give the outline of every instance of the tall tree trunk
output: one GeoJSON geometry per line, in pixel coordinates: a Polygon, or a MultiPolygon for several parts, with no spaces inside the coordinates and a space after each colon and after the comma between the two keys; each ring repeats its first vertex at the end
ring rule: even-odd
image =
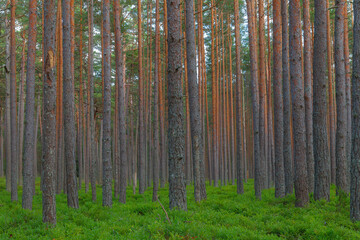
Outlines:
{"type": "Polygon", "coordinates": [[[138,0],[138,47],[139,81],[139,165],[138,163],[139,168],[138,172],[139,176],[139,193],[142,194],[144,193],[146,185],[145,167],[146,155],[145,149],[146,145],[144,120],[144,88],[142,64],[142,33],[141,10],[141,0],[138,0]]]}
{"type": "Polygon", "coordinates": [[[330,179],[331,183],[335,184],[336,174],[336,129],[335,125],[336,123],[335,119],[336,107],[334,101],[333,83],[332,60],[332,49],[331,28],[331,24],[329,6],[329,1],[331,0],[326,0],[326,24],[327,56],[327,65],[328,87],[328,91],[329,97],[328,95],[329,102],[328,106],[329,112],[328,111],[329,117],[329,132],[330,136],[329,140],[330,140],[329,144],[330,150],[330,168],[331,174],[330,179]]]}
{"type": "Polygon", "coordinates": [[[111,153],[111,65],[110,32],[110,0],[104,0],[103,3],[103,53],[104,76],[103,85],[104,85],[103,96],[103,149],[102,153],[103,161],[103,205],[108,207],[112,206],[112,176],[111,153]]]}
{"type": "Polygon", "coordinates": [[[167,6],[168,14],[167,18],[168,24],[168,49],[168,101],[168,119],[169,123],[168,136],[169,166],[169,201],[170,209],[177,208],[183,210],[187,210],[186,191],[186,184],[183,170],[184,166],[184,133],[183,124],[184,120],[183,111],[183,94],[181,84],[182,67],[181,60],[181,30],[180,7],[180,0],[167,0],[167,6]]]}
{"type": "Polygon", "coordinates": [[[305,115],[306,127],[306,156],[307,160],[308,180],[309,191],[310,193],[314,191],[314,163],[313,140],[313,110],[312,73],[312,56],[311,43],[312,39],[310,29],[310,11],[309,0],[303,0],[303,16],[304,22],[303,26],[304,30],[304,73],[305,95],[305,115]]]}
{"type": "Polygon", "coordinates": [[[330,194],[330,187],[331,175],[330,168],[331,164],[329,158],[328,136],[327,129],[327,87],[328,85],[326,77],[326,64],[325,60],[327,56],[327,27],[326,29],[327,15],[326,0],[319,0],[315,2],[314,43],[314,48],[313,69],[317,69],[314,72],[314,111],[313,115],[314,131],[314,149],[315,171],[315,177],[314,196],[315,200],[324,199],[329,200],[330,194]]]}
{"type": "MultiPolygon", "coordinates": [[[[236,58],[236,168],[237,190],[237,194],[244,194],[243,173],[243,169],[244,165],[243,163],[244,159],[242,159],[242,152],[243,148],[242,143],[242,110],[243,112],[242,105],[242,90],[243,86],[242,82],[241,61],[241,42],[240,29],[239,2],[238,0],[234,0],[234,9],[235,31],[236,58]]],[[[232,85],[232,80],[230,84],[232,85]]],[[[231,95],[233,94],[231,90],[231,95]]],[[[233,104],[230,105],[233,107],[233,104]]],[[[234,141],[234,138],[231,139],[234,141]]],[[[232,74],[232,72],[229,73],[232,74]]]]}
{"type": "Polygon", "coordinates": [[[205,167],[204,162],[204,149],[201,128],[200,108],[199,99],[199,90],[197,81],[196,62],[196,52],[195,35],[194,4],[194,0],[186,0],[186,41],[187,63],[188,91],[189,98],[190,116],[191,135],[192,151],[193,168],[194,184],[194,191],[195,201],[198,202],[206,198],[205,179],[206,178],[202,177],[201,170],[205,167]]]}
{"type": "Polygon", "coordinates": [[[267,140],[266,139],[267,134],[266,133],[266,93],[266,76],[265,44],[265,24],[264,19],[265,17],[263,0],[258,0],[259,22],[259,135],[261,168],[260,173],[261,171],[261,184],[262,188],[267,187],[267,175],[269,174],[266,170],[267,161],[266,144],[267,140]]]}
{"type": "MultiPolygon", "coordinates": [[[[87,134],[90,141],[88,141],[88,146],[89,150],[88,159],[90,167],[90,176],[92,196],[92,201],[95,202],[96,200],[96,159],[95,144],[96,146],[95,139],[95,125],[94,102],[94,87],[93,64],[93,30],[94,26],[93,19],[93,0],[88,1],[89,6],[88,15],[89,27],[88,31],[89,31],[88,57],[88,102],[89,106],[88,115],[89,115],[88,119],[89,123],[88,124],[88,128],[90,127],[87,134]]],[[[111,194],[111,188],[110,190],[110,196],[111,194]]],[[[102,22],[105,23],[105,20],[102,22]]],[[[111,180],[110,185],[111,187],[111,180]]],[[[105,34],[102,35],[105,36],[105,34]]]]}
{"type": "Polygon", "coordinates": [[[11,139],[11,201],[18,201],[18,191],[17,187],[18,181],[18,168],[17,143],[16,108],[16,48],[15,23],[16,19],[15,12],[16,7],[15,0],[11,0],[11,10],[10,33],[10,117],[11,125],[10,123],[11,139]]]}
{"type": "Polygon", "coordinates": [[[352,142],[351,137],[352,139],[351,133],[352,135],[351,126],[351,118],[352,114],[351,103],[351,69],[349,57],[349,41],[348,16],[347,3],[345,0],[344,13],[344,57],[345,61],[346,83],[346,98],[347,104],[346,102],[347,114],[347,140],[346,144],[347,152],[347,161],[348,167],[347,172],[348,188],[350,185],[350,178],[351,158],[351,148],[352,142]]]}
{"type": "Polygon", "coordinates": [[[289,58],[289,40],[288,17],[288,11],[287,0],[281,0],[282,22],[282,64],[283,72],[282,76],[283,82],[283,106],[284,110],[283,119],[284,134],[283,141],[283,155],[284,159],[285,179],[285,194],[292,194],[293,192],[294,181],[293,178],[293,158],[291,142],[292,142],[291,125],[291,109],[290,86],[289,58]]]}
{"type": "Polygon", "coordinates": [[[65,151],[66,176],[67,198],[68,206],[72,208],[79,208],[78,197],[78,190],[76,180],[76,170],[75,149],[76,145],[75,126],[75,115],[74,90],[72,69],[71,36],[71,29],[70,0],[62,0],[63,45],[63,77],[64,81],[63,86],[63,93],[64,119],[64,123],[65,151]]]}
{"type": "Polygon", "coordinates": [[[19,185],[23,185],[23,164],[22,160],[23,154],[23,150],[24,128],[24,116],[25,94],[24,90],[25,86],[25,81],[26,75],[25,77],[26,59],[26,46],[25,31],[22,32],[23,43],[22,52],[21,69],[19,85],[19,97],[18,101],[17,128],[17,141],[18,157],[17,155],[18,161],[18,177],[19,185]]]}
{"type": "Polygon", "coordinates": [[[360,192],[358,191],[360,184],[360,173],[358,169],[360,168],[360,135],[359,131],[360,125],[360,94],[359,90],[360,86],[360,24],[360,0],[355,0],[353,4],[354,10],[353,38],[354,45],[353,48],[353,64],[352,87],[352,141],[351,164],[351,182],[350,205],[350,216],[352,220],[356,221],[360,221],[360,192]]]}
{"type": "Polygon", "coordinates": [[[335,60],[336,82],[336,92],[337,114],[336,142],[336,184],[338,193],[342,191],[346,193],[348,189],[347,182],[347,151],[346,147],[347,141],[347,116],[346,83],[345,58],[344,55],[344,22],[345,0],[336,0],[335,33],[335,60]]]}
{"type": "Polygon", "coordinates": [[[156,21],[155,26],[156,24],[155,31],[155,60],[154,83],[154,154],[153,177],[153,195],[152,200],[157,202],[158,196],[159,181],[160,167],[160,157],[159,124],[159,103],[161,100],[159,96],[159,92],[161,87],[159,83],[161,77],[161,73],[160,66],[161,68],[160,49],[160,5],[159,0],[156,0],[156,21]]]}
{"type": "Polygon", "coordinates": [[[23,178],[24,182],[23,186],[22,207],[25,209],[32,209],[33,194],[35,194],[33,185],[36,177],[36,172],[34,172],[34,153],[36,149],[37,142],[35,138],[35,133],[34,128],[37,130],[35,127],[35,73],[36,47],[36,24],[37,18],[36,14],[37,0],[30,0],[29,3],[29,22],[28,45],[27,65],[26,88],[26,95],[25,130],[23,164],[24,162],[23,178]]]}
{"type": "Polygon", "coordinates": [[[274,30],[273,35],[273,68],[274,90],[274,98],[275,134],[275,197],[281,198],[285,196],[285,174],[284,169],[283,146],[283,100],[282,77],[282,35],[281,37],[282,29],[281,2],[281,0],[273,0],[273,17],[274,15],[273,26],[274,30]]]}
{"type": "Polygon", "coordinates": [[[119,194],[121,203],[126,203],[126,192],[127,180],[126,176],[128,163],[127,163],[126,140],[126,112],[125,103],[126,105],[125,96],[125,78],[123,69],[125,64],[124,59],[122,55],[121,36],[121,30],[120,19],[121,15],[120,10],[120,4],[118,0],[114,0],[115,16],[115,42],[116,52],[115,50],[116,58],[116,71],[119,90],[118,95],[118,109],[119,119],[118,132],[120,149],[120,155],[119,153],[120,161],[120,190],[119,194]]]}
{"type": "Polygon", "coordinates": [[[296,206],[303,207],[307,205],[309,201],[309,197],[307,179],[306,148],[306,132],[303,130],[306,128],[305,123],[305,107],[304,90],[303,73],[302,75],[301,31],[300,0],[291,0],[289,5],[290,27],[289,26],[290,66],[291,93],[292,97],[292,113],[294,125],[293,124],[294,136],[294,154],[295,184],[296,206]]]}
{"type": "Polygon", "coordinates": [[[261,199],[261,190],[262,186],[261,181],[262,169],[260,148],[259,127],[259,90],[258,75],[257,38],[255,22],[256,16],[255,8],[251,0],[247,0],[247,8],[249,31],[249,41],[251,69],[251,86],[253,113],[253,140],[255,171],[255,185],[254,183],[255,190],[255,194],[258,199],[261,199]]]}
{"type": "Polygon", "coordinates": [[[6,61],[5,65],[6,77],[6,87],[5,108],[5,132],[6,138],[5,136],[6,154],[6,189],[11,192],[11,136],[11,129],[10,102],[10,22],[6,16],[5,20],[6,30],[5,36],[6,34],[6,61]]]}
{"type": "Polygon", "coordinates": [[[55,147],[56,141],[54,132],[56,123],[55,115],[56,105],[56,95],[55,64],[55,56],[54,52],[55,48],[55,25],[56,21],[55,14],[55,2],[52,0],[44,0],[44,77],[43,106],[44,110],[43,119],[43,140],[42,149],[43,153],[42,164],[42,178],[43,176],[42,185],[43,193],[42,197],[43,201],[43,221],[56,226],[56,212],[55,189],[55,171],[54,173],[55,165],[55,147]]]}

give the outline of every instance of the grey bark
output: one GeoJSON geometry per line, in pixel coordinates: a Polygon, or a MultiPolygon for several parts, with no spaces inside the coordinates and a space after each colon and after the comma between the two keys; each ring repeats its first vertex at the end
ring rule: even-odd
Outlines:
{"type": "Polygon", "coordinates": [[[55,53],[54,49],[55,45],[55,30],[56,26],[55,9],[55,0],[44,0],[44,75],[43,106],[44,110],[43,115],[43,121],[42,129],[43,127],[42,170],[43,208],[43,222],[53,224],[51,225],[56,225],[56,212],[55,189],[55,150],[56,138],[55,140],[56,120],[55,116],[56,108],[56,91],[55,66],[55,53]]]}
{"type": "Polygon", "coordinates": [[[354,43],[353,48],[353,64],[352,87],[352,141],[351,164],[351,178],[350,201],[350,216],[353,221],[360,221],[360,193],[359,189],[360,185],[360,134],[359,130],[360,126],[360,94],[359,90],[360,86],[360,23],[360,0],[355,0],[353,5],[354,9],[354,15],[353,38],[354,43]]]}
{"type": "Polygon", "coordinates": [[[293,179],[293,158],[291,140],[292,140],[291,129],[291,109],[290,86],[289,58],[289,40],[288,17],[288,9],[287,0],[281,0],[282,22],[282,64],[283,72],[282,76],[283,82],[283,110],[284,108],[283,117],[283,126],[284,130],[283,143],[283,155],[284,159],[285,179],[285,192],[287,195],[293,193],[294,180],[293,179]]]}
{"type": "Polygon", "coordinates": [[[10,121],[11,143],[11,201],[18,201],[18,191],[17,187],[18,181],[18,166],[17,137],[16,104],[17,100],[16,91],[16,47],[15,24],[15,10],[16,6],[15,4],[15,0],[11,0],[11,10],[10,33],[10,121]]]}
{"type": "Polygon", "coordinates": [[[242,109],[243,111],[242,104],[242,90],[243,86],[242,82],[241,61],[241,42],[240,29],[239,2],[238,0],[234,0],[234,5],[235,35],[236,57],[236,117],[236,167],[237,189],[237,194],[244,194],[244,183],[243,185],[244,173],[243,175],[244,164],[242,156],[243,152],[242,139],[242,109]]]}
{"type": "Polygon", "coordinates": [[[304,92],[304,84],[302,70],[301,33],[300,0],[291,0],[289,7],[290,25],[289,29],[290,65],[290,78],[291,86],[292,106],[294,145],[294,158],[295,186],[296,206],[303,207],[307,205],[309,201],[309,197],[307,179],[306,147],[305,105],[304,92]]]}
{"type": "Polygon", "coordinates": [[[103,163],[103,206],[112,207],[112,176],[111,153],[111,51],[110,44],[111,40],[110,31],[110,0],[105,0],[102,2],[103,6],[103,64],[104,74],[103,87],[104,85],[103,94],[103,149],[102,153],[103,163]]]}
{"type": "Polygon", "coordinates": [[[180,0],[168,0],[167,3],[168,17],[167,15],[168,29],[168,93],[168,137],[169,171],[169,201],[170,209],[177,208],[183,210],[187,210],[186,190],[186,186],[184,170],[184,153],[185,145],[184,140],[185,136],[184,131],[183,94],[181,81],[182,77],[182,67],[181,58],[182,54],[181,45],[181,29],[180,6],[180,0]]]}
{"type": "Polygon", "coordinates": [[[10,116],[10,22],[6,16],[5,20],[6,30],[5,36],[6,34],[6,63],[5,67],[6,83],[6,87],[5,108],[5,133],[6,137],[5,138],[6,165],[6,189],[11,192],[11,137],[10,116]]]}
{"type": "Polygon", "coordinates": [[[348,192],[347,177],[347,151],[346,147],[347,143],[347,111],[346,88],[346,75],[345,68],[344,45],[344,12],[345,0],[336,0],[335,33],[335,53],[336,91],[337,117],[336,140],[336,184],[338,193],[342,191],[344,192],[348,192]]]}
{"type": "Polygon", "coordinates": [[[36,145],[35,134],[34,127],[35,129],[35,70],[36,48],[36,12],[37,0],[31,0],[29,3],[29,23],[28,46],[27,65],[26,88],[26,106],[25,119],[26,117],[25,125],[24,148],[23,162],[24,166],[23,171],[23,188],[22,205],[24,209],[32,209],[32,204],[34,192],[34,181],[36,176],[34,170],[34,161],[36,145]]]}
{"type": "Polygon", "coordinates": [[[63,98],[64,120],[64,135],[65,139],[64,143],[65,153],[66,177],[67,197],[67,202],[69,207],[74,208],[79,208],[78,191],[76,180],[76,165],[75,154],[76,140],[75,117],[74,88],[73,82],[74,80],[72,75],[71,66],[71,60],[72,56],[71,49],[71,38],[70,15],[70,0],[62,0],[62,4],[63,44],[63,98]]]}
{"type": "Polygon", "coordinates": [[[284,135],[283,126],[283,104],[282,73],[283,72],[282,65],[282,35],[281,37],[282,29],[281,2],[281,0],[273,0],[273,14],[274,18],[273,23],[273,65],[274,97],[274,110],[275,146],[275,197],[285,197],[285,175],[284,168],[283,145],[283,133],[284,135]]]}
{"type": "Polygon", "coordinates": [[[201,121],[200,114],[199,91],[198,82],[197,84],[196,57],[195,28],[194,11],[194,0],[186,0],[186,41],[187,63],[188,92],[189,96],[190,120],[191,134],[192,154],[193,168],[194,190],[195,201],[198,202],[206,198],[206,192],[204,170],[205,166],[204,161],[204,149],[202,135],[201,121]]]}
{"type": "Polygon", "coordinates": [[[327,122],[327,112],[328,108],[327,95],[327,89],[328,85],[326,76],[327,71],[325,58],[327,58],[326,23],[327,22],[326,15],[326,0],[319,0],[315,2],[314,42],[314,48],[313,69],[316,69],[313,74],[314,80],[314,97],[313,101],[314,111],[313,115],[314,143],[315,176],[314,196],[315,200],[324,199],[329,200],[330,196],[330,182],[331,178],[330,169],[330,157],[328,141],[327,122]]]}
{"type": "Polygon", "coordinates": [[[305,97],[305,101],[306,135],[306,152],[308,175],[308,180],[309,192],[314,192],[314,163],[313,140],[313,111],[312,74],[312,58],[311,43],[312,41],[310,29],[310,11],[309,0],[303,0],[303,16],[304,22],[303,26],[304,30],[304,71],[305,97]]]}

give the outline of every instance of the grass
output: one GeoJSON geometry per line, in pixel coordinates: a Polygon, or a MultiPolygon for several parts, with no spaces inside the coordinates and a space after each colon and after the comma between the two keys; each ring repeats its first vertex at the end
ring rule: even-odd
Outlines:
{"type": "Polygon", "coordinates": [[[112,208],[104,208],[101,204],[101,188],[97,187],[98,203],[91,203],[91,192],[85,193],[83,188],[79,193],[80,208],[76,210],[67,208],[66,197],[63,193],[57,196],[57,226],[53,228],[42,223],[41,197],[38,181],[37,188],[37,194],[34,199],[33,211],[23,210],[21,206],[21,188],[19,188],[19,203],[10,202],[10,193],[5,190],[5,180],[0,178],[0,239],[134,239],[333,239],[360,239],[360,223],[352,223],[349,218],[349,198],[340,198],[335,196],[335,189],[332,187],[331,202],[321,201],[317,202],[313,201],[305,208],[296,208],[294,195],[281,199],[274,199],[274,189],[263,190],[263,198],[260,202],[255,198],[253,188],[253,180],[245,185],[245,195],[236,195],[236,186],[231,185],[220,188],[207,187],[208,200],[198,204],[194,203],[193,188],[189,186],[187,190],[188,202],[188,212],[168,211],[168,189],[159,190],[159,198],[170,216],[171,224],[167,220],[164,212],[158,202],[152,203],[152,192],[150,188],[144,195],[134,195],[129,187],[127,194],[127,203],[124,205],[115,200],[112,208]]]}

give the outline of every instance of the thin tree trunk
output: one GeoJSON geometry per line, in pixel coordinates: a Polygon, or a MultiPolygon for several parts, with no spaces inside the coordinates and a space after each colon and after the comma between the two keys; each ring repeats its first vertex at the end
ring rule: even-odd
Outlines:
{"type": "Polygon", "coordinates": [[[348,188],[347,181],[347,151],[346,147],[347,141],[347,116],[346,83],[346,72],[345,68],[344,45],[344,22],[345,0],[336,0],[335,33],[335,61],[336,83],[336,92],[337,114],[336,142],[336,179],[337,193],[343,192],[347,192],[348,188]]]}
{"type": "Polygon", "coordinates": [[[159,124],[159,103],[161,100],[159,96],[159,92],[161,87],[159,83],[160,82],[161,74],[160,65],[161,67],[160,50],[160,5],[159,0],[156,0],[156,13],[155,44],[155,60],[154,83],[154,155],[153,178],[153,195],[152,200],[157,202],[158,196],[159,181],[160,167],[160,157],[159,124]]]}
{"type": "Polygon", "coordinates": [[[33,185],[36,177],[36,172],[34,172],[34,166],[35,152],[37,144],[35,137],[35,133],[34,128],[37,130],[35,127],[35,117],[34,119],[35,111],[35,71],[36,49],[36,24],[37,18],[36,14],[37,0],[30,0],[29,3],[29,22],[28,45],[27,65],[26,88],[26,112],[24,148],[24,156],[23,163],[24,161],[23,181],[24,179],[22,202],[22,207],[25,209],[32,209],[33,194],[35,194],[33,185]]]}
{"type": "Polygon", "coordinates": [[[294,180],[293,179],[293,158],[291,142],[292,142],[291,125],[291,109],[290,86],[289,58],[289,40],[288,17],[288,9],[287,0],[281,0],[282,22],[282,64],[283,72],[282,76],[283,82],[283,109],[284,107],[283,124],[284,129],[283,146],[284,165],[285,173],[285,191],[286,195],[293,193],[294,180]]]}
{"type": "Polygon", "coordinates": [[[138,52],[139,74],[139,165],[138,163],[139,169],[138,171],[139,175],[139,193],[142,194],[144,193],[146,186],[146,177],[145,175],[146,171],[145,167],[146,159],[146,141],[145,137],[144,114],[144,88],[142,64],[142,33],[141,10],[141,0],[138,0],[138,52]]]}
{"type": "Polygon", "coordinates": [[[283,70],[282,65],[282,35],[281,37],[282,29],[281,2],[281,0],[273,0],[273,14],[274,18],[273,25],[273,67],[274,91],[274,96],[275,136],[275,197],[280,198],[285,197],[285,173],[284,168],[283,145],[283,103],[282,74],[283,70]]]}
{"type": "Polygon", "coordinates": [[[15,12],[16,7],[15,0],[11,0],[11,10],[10,33],[10,117],[11,147],[11,201],[18,201],[18,191],[17,187],[18,181],[18,161],[17,143],[16,108],[16,48],[15,23],[16,19],[15,12]]]}
{"type": "Polygon", "coordinates": [[[303,1],[304,35],[304,73],[305,95],[305,99],[306,137],[306,152],[308,175],[308,184],[310,193],[314,191],[314,163],[313,140],[313,110],[312,73],[312,59],[311,44],[310,19],[310,11],[309,0],[305,0],[303,1]]]}
{"type": "Polygon", "coordinates": [[[56,141],[54,132],[56,123],[55,115],[56,105],[56,95],[55,64],[55,57],[54,53],[55,45],[55,25],[56,21],[55,14],[55,4],[53,0],[44,0],[44,74],[43,109],[44,107],[43,122],[43,145],[42,171],[43,182],[42,180],[43,193],[42,197],[43,201],[43,222],[53,224],[51,225],[56,225],[56,212],[55,189],[55,180],[54,176],[55,162],[55,148],[56,141]]]}
{"type": "MultiPolygon", "coordinates": [[[[89,128],[87,136],[89,140],[88,143],[88,151],[89,149],[88,159],[90,167],[90,176],[92,196],[92,201],[96,203],[96,163],[95,140],[95,129],[94,98],[94,87],[93,64],[93,30],[94,26],[93,19],[93,0],[89,0],[88,4],[89,4],[88,16],[89,24],[89,34],[88,57],[88,105],[89,103],[88,112],[88,128],[89,128]]],[[[111,108],[111,101],[110,103],[109,103],[111,108]]],[[[109,185],[111,186],[111,180],[109,185]]],[[[110,196],[111,194],[111,188],[110,190],[110,196]]],[[[105,23],[105,20],[102,22],[105,23]]],[[[105,34],[102,35],[105,36],[105,34]]],[[[105,107],[104,110],[105,113],[105,107]]],[[[110,141],[110,139],[107,140],[110,141]]]]}
{"type": "Polygon", "coordinates": [[[66,176],[67,198],[68,206],[72,208],[79,208],[78,195],[78,190],[76,180],[76,168],[75,149],[76,145],[75,126],[75,115],[74,90],[72,68],[72,55],[71,50],[72,46],[71,35],[71,27],[70,0],[62,0],[63,46],[63,61],[64,65],[63,74],[64,83],[63,84],[63,92],[64,120],[64,124],[65,152],[66,176]]]}
{"type": "Polygon", "coordinates": [[[305,107],[304,90],[303,73],[302,75],[301,31],[300,0],[291,0],[289,9],[290,23],[289,31],[290,61],[290,74],[291,84],[292,108],[294,139],[294,158],[295,180],[295,186],[296,206],[303,207],[307,205],[309,201],[309,197],[307,179],[306,148],[306,132],[303,130],[306,129],[305,122],[305,107]]]}
{"type": "Polygon", "coordinates": [[[255,190],[255,194],[258,199],[261,199],[261,192],[262,186],[261,181],[262,169],[260,148],[259,127],[259,92],[258,73],[257,40],[257,36],[255,23],[256,15],[255,8],[252,1],[247,0],[247,8],[249,31],[249,41],[251,69],[251,87],[253,111],[253,134],[254,132],[253,140],[255,171],[255,185],[254,183],[255,190]]]}
{"type": "Polygon", "coordinates": [[[168,14],[167,18],[168,24],[168,45],[169,49],[168,54],[168,101],[169,105],[168,110],[168,119],[169,123],[168,138],[169,164],[169,201],[170,209],[177,208],[183,210],[187,210],[186,191],[186,184],[183,170],[184,166],[184,133],[183,124],[184,120],[183,111],[183,94],[181,84],[182,67],[181,60],[181,30],[180,7],[180,0],[167,0],[167,6],[168,14]]]}
{"type": "Polygon", "coordinates": [[[315,200],[324,199],[329,200],[330,196],[330,187],[331,175],[330,166],[331,166],[328,143],[327,122],[327,85],[328,85],[326,77],[326,64],[325,60],[327,56],[327,30],[326,26],[327,16],[326,0],[319,0],[315,2],[315,21],[314,25],[315,29],[314,36],[314,48],[313,69],[317,69],[314,72],[314,111],[313,115],[314,127],[314,149],[315,171],[315,179],[314,196],[315,200]]]}
{"type": "Polygon", "coordinates": [[[10,102],[10,22],[6,16],[5,20],[6,30],[5,36],[6,34],[6,62],[5,66],[6,76],[6,87],[5,108],[5,132],[6,138],[5,142],[6,148],[6,189],[11,192],[11,136],[11,129],[10,102]]]}
{"type": "Polygon", "coordinates": [[[104,0],[102,4],[103,4],[103,42],[104,46],[103,51],[104,78],[103,83],[104,87],[103,94],[103,149],[102,153],[103,161],[103,206],[112,207],[112,177],[111,154],[111,67],[110,30],[110,0],[104,0]]]}
{"type": "MultiPolygon", "coordinates": [[[[234,9],[235,31],[236,58],[236,125],[236,168],[237,190],[237,194],[244,194],[243,173],[243,168],[244,166],[242,156],[243,145],[242,144],[242,113],[243,109],[242,96],[242,87],[243,89],[241,66],[241,43],[240,30],[239,1],[234,0],[234,9]]],[[[233,108],[233,104],[231,100],[231,105],[233,108]]],[[[231,95],[233,94],[231,87],[231,95]]],[[[234,140],[234,137],[231,138],[234,140]]],[[[229,73],[232,74],[232,72],[229,73]]]]}
{"type": "Polygon", "coordinates": [[[355,0],[353,4],[354,10],[353,40],[354,44],[353,49],[353,64],[352,87],[352,141],[351,164],[351,176],[350,211],[350,218],[354,221],[360,221],[360,192],[358,191],[360,184],[360,173],[358,169],[360,168],[360,161],[359,163],[360,155],[360,135],[359,131],[360,125],[360,118],[358,117],[360,113],[360,94],[359,90],[360,86],[360,24],[360,0],[355,0]]]}

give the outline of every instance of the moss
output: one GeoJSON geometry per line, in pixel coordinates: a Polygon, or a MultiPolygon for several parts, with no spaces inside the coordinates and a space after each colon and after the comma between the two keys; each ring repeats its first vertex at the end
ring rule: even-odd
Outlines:
{"type": "MultiPolygon", "coordinates": [[[[21,203],[10,203],[10,193],[5,190],[5,179],[0,179],[0,239],[360,239],[360,223],[352,223],[349,218],[349,197],[343,194],[336,196],[334,186],[331,190],[331,202],[321,201],[317,202],[312,200],[306,208],[295,208],[295,195],[288,196],[282,199],[274,199],[274,189],[263,190],[263,200],[259,201],[254,198],[253,181],[249,181],[245,186],[245,193],[241,195],[236,195],[236,186],[231,185],[220,188],[207,187],[208,200],[195,204],[192,185],[188,187],[188,212],[168,211],[168,189],[159,189],[159,199],[168,212],[171,224],[167,220],[164,212],[158,202],[152,202],[152,193],[150,188],[142,195],[132,195],[132,187],[128,188],[126,204],[121,204],[115,198],[112,208],[102,208],[101,187],[97,188],[98,199],[96,203],[91,202],[91,192],[85,193],[84,188],[79,192],[80,208],[76,210],[67,207],[65,194],[57,195],[57,226],[53,229],[42,223],[42,215],[41,196],[38,183],[37,187],[37,194],[34,198],[34,204],[33,211],[21,209],[21,203]]],[[[19,195],[21,200],[21,190],[19,186],[19,195]]]]}

